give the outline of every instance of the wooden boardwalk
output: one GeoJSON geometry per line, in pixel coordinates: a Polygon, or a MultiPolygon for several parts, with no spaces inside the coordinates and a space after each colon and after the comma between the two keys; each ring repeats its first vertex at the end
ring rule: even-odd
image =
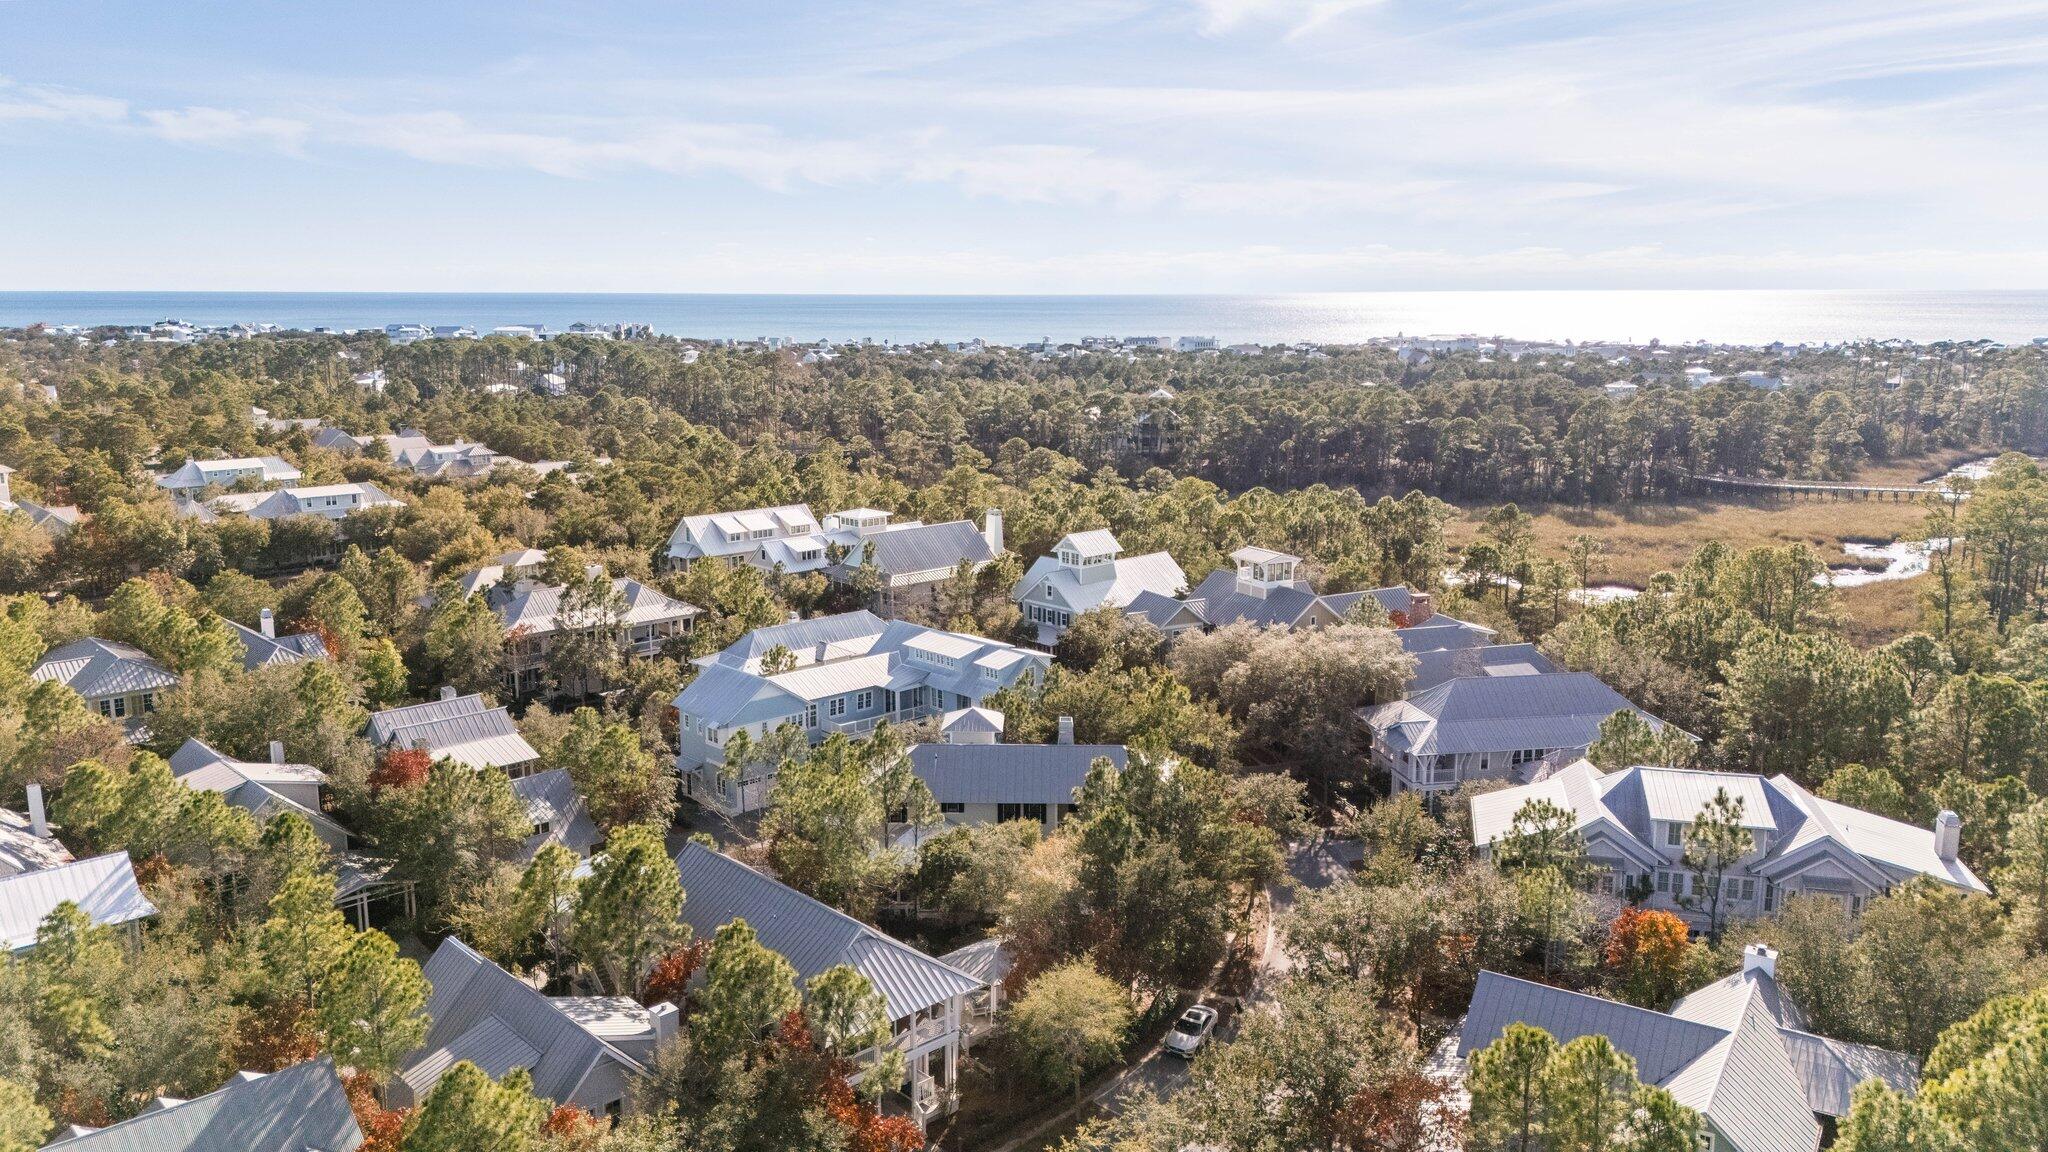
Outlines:
{"type": "Polygon", "coordinates": [[[1895,502],[1918,501],[1932,495],[1955,501],[1968,495],[1944,485],[1879,485],[1782,480],[1722,475],[1687,473],[1687,480],[1701,489],[1760,495],[1781,495],[1796,499],[1805,495],[1820,499],[1889,500],[1895,502]]]}

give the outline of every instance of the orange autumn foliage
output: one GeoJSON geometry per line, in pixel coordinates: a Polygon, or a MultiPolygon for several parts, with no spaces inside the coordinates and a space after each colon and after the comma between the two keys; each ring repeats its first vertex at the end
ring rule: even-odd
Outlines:
{"type": "Polygon", "coordinates": [[[657,959],[650,973],[642,1002],[650,1006],[664,1002],[682,1006],[689,981],[708,953],[709,941],[695,940],[672,949],[657,959]]]}
{"type": "Polygon", "coordinates": [[[1631,907],[1624,910],[1611,925],[1603,956],[1606,967],[1619,978],[1622,994],[1634,1004],[1662,1008],[1685,982],[1691,959],[1690,931],[1682,919],[1669,911],[1631,907]]]}
{"type": "Polygon", "coordinates": [[[303,1008],[296,1004],[280,1004],[250,1011],[239,1020],[234,1034],[232,1051],[236,1067],[261,1072],[273,1072],[318,1056],[320,1050],[303,1008]]]}
{"type": "Polygon", "coordinates": [[[405,1123],[410,1114],[409,1110],[385,1109],[376,1097],[374,1082],[369,1076],[358,1073],[344,1077],[344,1084],[351,1109],[365,1137],[357,1152],[397,1152],[405,1123]]]}
{"type": "Polygon", "coordinates": [[[374,794],[386,788],[410,788],[425,779],[432,767],[433,756],[424,749],[401,749],[388,750],[380,755],[376,766],[368,776],[368,782],[374,794]]]}

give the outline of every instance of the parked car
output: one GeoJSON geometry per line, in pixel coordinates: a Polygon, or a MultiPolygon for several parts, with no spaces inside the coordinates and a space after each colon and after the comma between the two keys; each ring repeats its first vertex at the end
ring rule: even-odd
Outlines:
{"type": "Polygon", "coordinates": [[[1184,1059],[1191,1058],[1204,1044],[1212,1032],[1218,1019],[1218,1012],[1209,1006],[1198,1004],[1186,1010],[1166,1035],[1164,1049],[1167,1053],[1184,1059]]]}

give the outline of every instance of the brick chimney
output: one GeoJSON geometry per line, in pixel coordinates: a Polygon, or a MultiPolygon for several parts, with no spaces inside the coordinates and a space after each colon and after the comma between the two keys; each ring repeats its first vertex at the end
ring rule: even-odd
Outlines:
{"type": "Polygon", "coordinates": [[[1962,822],[1958,814],[1950,810],[1941,810],[1935,819],[1933,827],[1936,854],[1944,862],[1955,862],[1958,856],[1962,822]]]}
{"type": "Polygon", "coordinates": [[[1433,598],[1430,593],[1421,591],[1412,591],[1410,595],[1410,608],[1407,614],[1407,625],[1411,627],[1423,624],[1436,614],[1433,604],[1433,598]]]}

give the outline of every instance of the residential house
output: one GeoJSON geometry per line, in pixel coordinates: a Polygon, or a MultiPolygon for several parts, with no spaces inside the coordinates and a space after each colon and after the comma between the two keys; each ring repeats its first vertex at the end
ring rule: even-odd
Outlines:
{"type": "Polygon", "coordinates": [[[31,783],[26,787],[28,812],[26,816],[0,807],[0,879],[61,866],[73,862],[72,854],[52,835],[47,819],[43,790],[40,784],[31,783]]]}
{"type": "Polygon", "coordinates": [[[70,687],[101,715],[124,724],[132,733],[155,707],[161,693],[179,684],[179,678],[143,651],[128,644],[87,636],[47,652],[30,672],[32,681],[55,681],[70,687]]]}
{"type": "MultiPolygon", "coordinates": [[[[857,539],[844,545],[844,558],[826,570],[830,578],[841,583],[853,582],[864,567],[875,572],[879,586],[868,607],[883,614],[893,614],[915,606],[932,606],[944,584],[964,567],[977,573],[1004,553],[1002,512],[989,508],[980,529],[967,519],[934,524],[914,522],[854,528],[857,539]]],[[[828,519],[844,525],[845,512],[828,519]]]]}
{"type": "Polygon", "coordinates": [[[1533,783],[1473,797],[1474,841],[1482,855],[1511,828],[1517,811],[1530,800],[1544,799],[1574,813],[1596,872],[1592,884],[1601,891],[1647,890],[1647,905],[1673,911],[1695,924],[1705,923],[1710,895],[1683,861],[1687,833],[1705,805],[1721,790],[1742,803],[1742,821],[1755,846],[1722,880],[1723,919],[1771,913],[1792,895],[1823,895],[1840,902],[1851,915],[1861,911],[1866,902],[1919,875],[1964,891],[1986,893],[1989,889],[1958,856],[1961,822],[1952,811],[1939,813],[1931,828],[1913,826],[1818,797],[1787,777],[1641,766],[1607,774],[1581,759],[1533,783]]]}
{"type": "MultiPolygon", "coordinates": [[[[465,575],[458,584],[466,594],[483,594],[504,627],[507,689],[516,699],[531,695],[545,688],[550,653],[563,635],[618,628],[627,653],[644,658],[658,655],[671,639],[687,635],[701,610],[629,577],[611,578],[610,586],[620,602],[617,616],[592,605],[564,605],[567,586],[547,584],[538,577],[547,557],[541,550],[529,549],[499,556],[489,564],[465,575]]],[[[565,695],[580,695],[600,689],[602,685],[579,682],[560,686],[565,695]]],[[[590,565],[585,574],[595,579],[604,575],[602,566],[590,565]]]]}
{"type": "Polygon", "coordinates": [[[158,477],[156,482],[159,487],[178,493],[189,493],[212,487],[230,487],[248,480],[266,488],[290,484],[302,479],[303,472],[278,456],[199,460],[189,460],[176,470],[158,477]]]}
{"type": "Polygon", "coordinates": [[[948,826],[971,826],[1022,819],[1039,823],[1048,836],[1076,808],[1076,796],[1096,760],[1105,758],[1120,771],[1128,764],[1128,751],[1124,745],[1075,744],[1072,717],[1061,717],[1056,742],[1047,745],[998,743],[1006,719],[1001,712],[975,706],[945,714],[940,727],[940,742],[914,744],[906,751],[914,774],[928,786],[948,826]]]}
{"type": "Polygon", "coordinates": [[[1406,694],[1411,697],[1449,680],[1462,677],[1532,675],[1559,672],[1558,667],[1533,644],[1518,643],[1464,648],[1443,648],[1412,653],[1416,667],[1406,686],[1406,694]]]}
{"type": "Polygon", "coordinates": [[[1112,532],[1101,529],[1070,534],[1055,544],[1053,555],[1037,559],[1010,594],[1029,622],[1036,626],[1038,643],[1052,646],[1077,615],[1099,608],[1123,609],[1145,592],[1178,599],[1187,587],[1186,575],[1166,551],[1123,558],[1121,546],[1112,532]]]}
{"type": "Polygon", "coordinates": [[[980,981],[699,843],[688,843],[675,860],[687,898],[681,914],[697,939],[710,940],[721,926],[740,918],[755,930],[761,944],[788,960],[800,985],[834,966],[847,965],[863,973],[886,1002],[893,1029],[892,1043],[906,1055],[907,1077],[901,1088],[913,1117],[921,1124],[954,1108],[959,1061],[967,1046],[967,1016],[986,986],[980,981]]]}
{"type": "Polygon", "coordinates": [[[317,632],[303,632],[277,636],[273,610],[266,608],[260,612],[258,629],[250,629],[231,620],[226,621],[244,647],[243,667],[246,672],[268,665],[293,664],[309,661],[326,661],[329,657],[322,638],[317,632]]]}
{"type": "Polygon", "coordinates": [[[175,751],[168,762],[173,774],[190,789],[220,793],[229,803],[251,812],[261,824],[287,811],[306,819],[320,839],[337,854],[349,848],[349,833],[326,813],[322,795],[327,775],[313,766],[285,763],[282,742],[271,741],[268,762],[247,762],[230,757],[193,736],[175,751]]]}
{"type": "Polygon", "coordinates": [[[886,621],[864,610],[756,629],[715,655],[695,659],[697,674],[675,699],[679,725],[678,769],[686,795],[729,815],[760,809],[773,779],[772,766],[748,763],[737,780],[726,778],[725,746],[737,732],[758,740],[785,724],[793,725],[815,743],[836,731],[861,736],[882,722],[902,722],[976,705],[1000,689],[1040,680],[1051,664],[1047,655],[975,635],[948,632],[902,621],[886,621]]]}
{"type": "Polygon", "coordinates": [[[349,456],[358,455],[372,443],[382,443],[387,457],[394,465],[424,477],[457,479],[487,475],[495,466],[513,459],[498,454],[485,445],[460,439],[439,444],[417,427],[406,427],[394,434],[352,435],[338,428],[323,428],[313,439],[314,446],[349,456]]]}
{"type": "Polygon", "coordinates": [[[223,513],[241,514],[257,519],[272,520],[301,515],[316,515],[338,521],[353,513],[368,508],[402,506],[404,502],[387,494],[371,483],[343,483],[308,487],[288,487],[260,493],[228,493],[201,504],[189,502],[181,506],[181,513],[203,520],[210,519],[204,513],[209,512],[216,516],[223,513]]]}
{"type": "Polygon", "coordinates": [[[54,539],[61,539],[84,521],[86,515],[76,505],[46,505],[23,497],[15,501],[14,510],[28,516],[33,524],[54,539]]]}
{"type": "Polygon", "coordinates": [[[1230,553],[1235,568],[1214,571],[1183,597],[1176,598],[1149,591],[1139,594],[1125,607],[1128,614],[1142,616],[1170,637],[1192,630],[1218,628],[1243,621],[1260,627],[1301,628],[1329,628],[1350,619],[1355,609],[1368,598],[1374,599],[1393,622],[1397,604],[1404,623],[1408,612],[1426,610],[1430,597],[1401,587],[1317,595],[1307,581],[1298,578],[1301,558],[1263,548],[1248,546],[1230,553]]]}
{"type": "Polygon", "coordinates": [[[122,851],[0,877],[0,948],[13,955],[34,948],[41,922],[61,904],[69,902],[78,906],[95,925],[108,927],[132,925],[157,914],[157,908],[140,890],[127,852],[122,851]]]}
{"type": "MultiPolygon", "coordinates": [[[[467,1060],[496,1080],[518,1067],[530,1071],[534,1094],[558,1105],[573,1106],[600,1116],[619,1117],[627,1107],[632,1080],[645,1072],[645,1065],[538,991],[451,936],[443,940],[425,966],[424,975],[432,989],[426,1011],[432,1022],[420,1048],[403,1058],[386,1091],[389,1106],[403,1108],[419,1105],[454,1064],[467,1060]]],[[[673,1027],[672,1007],[660,1017],[673,1027]]]]}
{"type": "Polygon", "coordinates": [[[580,859],[588,859],[603,838],[567,770],[557,768],[525,775],[512,781],[512,789],[526,809],[533,830],[522,845],[521,860],[529,862],[548,844],[558,844],[569,849],[580,859]]]}
{"type": "Polygon", "coordinates": [[[1598,739],[1600,725],[1617,711],[1633,711],[1659,731],[1664,722],[1640,710],[1589,672],[1555,672],[1533,675],[1453,677],[1404,700],[1359,710],[1372,736],[1372,765],[1390,775],[1394,791],[1441,792],[1473,780],[1512,780],[1515,771],[1551,757],[1578,758],[1598,739]]]}
{"type": "Polygon", "coordinates": [[[131,1118],[100,1128],[71,1125],[44,1147],[44,1152],[353,1152],[365,1142],[343,1084],[331,1059],[324,1056],[270,1073],[238,1071],[214,1092],[190,1099],[160,1096],[131,1118]]]}
{"type": "Polygon", "coordinates": [[[1002,513],[990,508],[980,529],[967,519],[931,525],[917,520],[895,522],[891,513],[868,507],[833,512],[820,523],[805,504],[790,505],[683,517],[672,534],[665,557],[672,570],[682,570],[698,560],[711,559],[792,573],[822,571],[835,582],[850,583],[864,566],[878,573],[880,587],[870,608],[885,613],[932,600],[938,588],[964,564],[977,571],[1004,553],[1002,513]]]}
{"type": "Polygon", "coordinates": [[[445,759],[476,769],[493,768],[503,770],[515,780],[536,770],[540,756],[522,736],[506,707],[487,707],[481,694],[458,695],[453,687],[444,687],[436,700],[374,712],[368,719],[367,736],[378,750],[413,749],[428,751],[436,760],[445,759]]]}
{"type": "Polygon", "coordinates": [[[1775,980],[1776,951],[1754,943],[1745,949],[1741,970],[1681,998],[1665,1013],[1485,971],[1481,973],[1458,1042],[1457,1055],[1464,1061],[1500,1037],[1511,1023],[1540,1027],[1562,1044],[1586,1035],[1601,1035],[1634,1061],[1641,1081],[1662,1087],[1702,1117],[1706,1130],[1699,1145],[1702,1152],[1812,1152],[1832,1137],[1836,1122],[1848,1113],[1854,1087],[1872,1079],[1910,1096],[1918,1087],[1918,1064],[1908,1055],[1811,1033],[1805,1014],[1775,980]]]}

